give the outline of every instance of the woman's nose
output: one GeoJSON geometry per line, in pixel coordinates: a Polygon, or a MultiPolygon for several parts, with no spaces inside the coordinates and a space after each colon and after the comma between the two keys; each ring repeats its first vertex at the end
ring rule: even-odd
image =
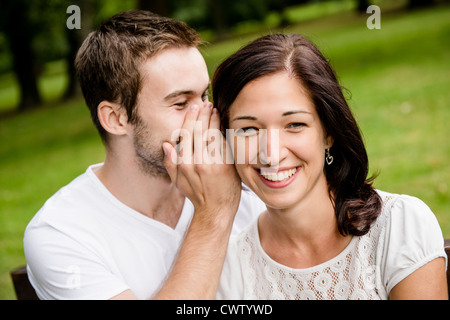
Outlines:
{"type": "Polygon", "coordinates": [[[284,148],[281,143],[280,138],[280,134],[279,129],[264,129],[259,131],[259,160],[261,165],[273,167],[278,167],[280,163],[285,156],[284,148]]]}

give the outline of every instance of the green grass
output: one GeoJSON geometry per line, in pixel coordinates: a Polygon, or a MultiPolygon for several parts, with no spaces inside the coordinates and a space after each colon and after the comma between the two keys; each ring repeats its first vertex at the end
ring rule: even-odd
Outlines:
{"type": "Polygon", "coordinates": [[[88,110],[81,101],[72,101],[59,106],[41,109],[4,120],[0,121],[0,136],[2,140],[0,148],[0,299],[14,299],[14,295],[8,273],[12,269],[24,263],[22,241],[24,229],[30,219],[50,196],[61,187],[83,172],[89,164],[103,161],[104,151],[100,139],[90,121],[88,110]]]}
{"type": "MultiPolygon", "coordinates": [[[[46,102],[54,101],[58,99],[61,94],[68,84],[68,77],[65,71],[67,67],[66,62],[62,60],[51,62],[46,64],[42,74],[38,81],[38,88],[43,100],[46,102]]],[[[10,110],[19,103],[20,93],[17,85],[13,85],[16,81],[15,76],[11,73],[0,75],[0,112],[10,110]]]]}
{"type": "Polygon", "coordinates": [[[450,237],[450,194],[448,182],[450,178],[450,171],[446,160],[450,155],[449,135],[450,111],[448,104],[450,97],[450,34],[449,7],[438,9],[399,14],[382,18],[382,30],[369,30],[365,28],[357,28],[351,23],[326,34],[318,34],[320,41],[336,69],[344,86],[353,93],[350,102],[364,134],[373,172],[381,172],[375,184],[378,188],[398,193],[405,193],[417,196],[424,200],[436,214],[446,237],[450,237]]]}
{"type": "MultiPolygon", "coordinates": [[[[371,171],[380,173],[375,183],[376,187],[387,191],[418,196],[428,204],[437,216],[445,237],[450,239],[450,172],[447,160],[450,156],[449,136],[450,110],[448,103],[450,96],[450,6],[444,6],[422,11],[389,13],[382,10],[381,30],[367,30],[366,25],[367,14],[359,16],[350,11],[293,25],[284,31],[305,34],[319,46],[334,66],[342,83],[351,93],[350,103],[362,129],[371,162],[371,171]]],[[[25,263],[22,245],[23,232],[28,222],[49,196],[85,170],[88,165],[102,161],[105,151],[90,120],[88,111],[81,99],[58,104],[0,120],[0,299],[15,299],[9,274],[10,270],[25,263]]],[[[211,73],[224,58],[255,37],[277,30],[260,28],[255,34],[242,33],[231,40],[212,44],[203,50],[211,73]]],[[[45,75],[39,82],[46,100],[52,102],[62,90],[67,79],[63,72],[65,68],[60,61],[47,67],[45,75]]],[[[0,79],[0,112],[17,99],[17,90],[10,86],[12,75],[2,75],[0,79]]]]}

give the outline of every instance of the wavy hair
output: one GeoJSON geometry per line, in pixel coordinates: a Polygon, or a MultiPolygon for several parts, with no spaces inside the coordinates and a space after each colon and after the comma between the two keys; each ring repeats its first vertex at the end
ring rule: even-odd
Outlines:
{"type": "Polygon", "coordinates": [[[380,197],[372,185],[373,178],[367,178],[368,172],[368,158],[360,130],[343,94],[343,88],[339,83],[335,73],[327,60],[312,42],[297,34],[275,34],[262,37],[248,44],[229,57],[219,66],[214,75],[213,82],[213,100],[220,113],[222,129],[226,129],[229,124],[229,109],[239,93],[247,83],[261,77],[282,71],[287,72],[299,80],[308,91],[313,101],[320,120],[326,132],[335,139],[330,151],[335,161],[330,165],[325,165],[324,170],[328,185],[330,197],[334,205],[339,231],[342,235],[352,235],[361,236],[368,232],[372,223],[376,220],[381,210],[382,203],[380,197]]]}

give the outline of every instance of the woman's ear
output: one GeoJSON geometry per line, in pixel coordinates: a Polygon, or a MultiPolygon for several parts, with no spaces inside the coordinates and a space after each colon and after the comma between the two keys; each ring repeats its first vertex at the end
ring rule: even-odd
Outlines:
{"type": "Polygon", "coordinates": [[[109,133],[115,135],[122,135],[127,134],[128,120],[125,109],[117,103],[113,103],[108,101],[101,101],[97,108],[98,117],[101,124],[104,129],[109,133]]]}
{"type": "Polygon", "coordinates": [[[334,143],[334,139],[331,135],[327,135],[325,142],[325,148],[328,149],[332,147],[334,143]]]}

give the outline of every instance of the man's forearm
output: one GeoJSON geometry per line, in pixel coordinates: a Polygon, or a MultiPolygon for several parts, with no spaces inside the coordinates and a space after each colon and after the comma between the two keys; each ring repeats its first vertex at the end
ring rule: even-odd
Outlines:
{"type": "Polygon", "coordinates": [[[221,215],[218,213],[215,219],[207,218],[201,214],[195,213],[190,226],[173,267],[165,283],[161,289],[152,299],[214,299],[216,294],[224,261],[226,255],[229,237],[231,232],[234,214],[221,215]],[[225,218],[219,219],[220,215],[225,218]]]}

